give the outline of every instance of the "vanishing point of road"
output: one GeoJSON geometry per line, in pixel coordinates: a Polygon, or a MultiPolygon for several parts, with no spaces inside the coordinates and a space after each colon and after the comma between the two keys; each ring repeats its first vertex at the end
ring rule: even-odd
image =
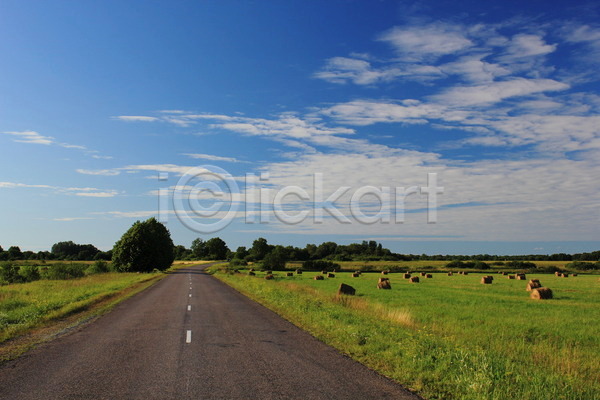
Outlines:
{"type": "Polygon", "coordinates": [[[12,400],[93,399],[331,399],[419,399],[400,386],[334,350],[262,306],[250,300],[203,271],[206,266],[195,266],[180,269],[146,290],[122,302],[109,313],[76,331],[53,340],[0,367],[0,399],[12,400]]]}

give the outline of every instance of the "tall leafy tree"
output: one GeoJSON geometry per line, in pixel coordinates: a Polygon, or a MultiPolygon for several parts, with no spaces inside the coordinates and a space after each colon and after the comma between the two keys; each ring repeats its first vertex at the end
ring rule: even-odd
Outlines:
{"type": "Polygon", "coordinates": [[[214,260],[221,260],[226,259],[228,254],[230,250],[224,241],[218,237],[208,239],[205,244],[207,251],[207,258],[214,260]]]}
{"type": "Polygon", "coordinates": [[[151,218],[143,222],[137,221],[121,238],[115,245],[113,249],[112,261],[113,265],[117,270],[125,272],[149,272],[154,269],[163,270],[168,269],[174,260],[174,246],[168,229],[154,218],[151,218]]]}

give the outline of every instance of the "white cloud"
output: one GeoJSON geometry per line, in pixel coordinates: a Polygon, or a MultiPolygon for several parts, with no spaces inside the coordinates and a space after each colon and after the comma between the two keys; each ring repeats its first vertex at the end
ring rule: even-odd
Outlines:
{"type": "Polygon", "coordinates": [[[0,188],[11,189],[23,188],[34,189],[46,189],[51,190],[55,193],[88,197],[113,197],[118,195],[117,190],[110,190],[87,187],[65,187],[41,184],[29,184],[10,182],[0,182],[0,188]]]}
{"type": "Polygon", "coordinates": [[[182,154],[185,155],[195,159],[203,159],[211,161],[215,161],[234,162],[243,162],[235,158],[231,157],[226,157],[211,155],[206,154],[190,153],[186,153],[182,154]]]}
{"type": "Polygon", "coordinates": [[[443,23],[433,23],[428,25],[424,25],[401,27],[395,27],[379,37],[379,40],[390,43],[400,58],[404,60],[415,61],[419,61],[437,58],[444,55],[457,53],[473,46],[474,44],[466,35],[462,26],[443,23]]]}
{"type": "Polygon", "coordinates": [[[104,176],[115,176],[120,174],[120,171],[112,169],[94,170],[80,169],[78,169],[75,171],[81,174],[93,175],[104,176]]]}
{"type": "Polygon", "coordinates": [[[90,220],[94,218],[86,217],[66,217],[64,218],[55,218],[52,220],[57,221],[68,222],[72,221],[85,220],[90,220]]]}
{"type": "Polygon", "coordinates": [[[10,131],[6,132],[3,132],[4,134],[11,135],[15,137],[13,141],[21,143],[41,144],[46,145],[50,145],[54,143],[54,138],[52,137],[40,135],[38,132],[32,131],[10,131]]]}
{"type": "Polygon", "coordinates": [[[125,115],[121,116],[117,116],[111,117],[114,119],[127,122],[154,122],[159,120],[159,118],[150,116],[128,116],[125,115]]]}
{"type": "Polygon", "coordinates": [[[508,61],[528,57],[545,55],[553,52],[557,49],[557,44],[550,45],[545,43],[542,37],[538,35],[526,34],[518,34],[513,36],[506,49],[506,54],[502,56],[504,58],[508,61]]]}
{"type": "Polygon", "coordinates": [[[546,92],[557,91],[561,91],[569,89],[569,85],[550,79],[535,79],[515,78],[515,79],[474,86],[457,86],[446,90],[439,94],[431,96],[433,100],[440,103],[461,106],[472,106],[487,103],[496,103],[508,98],[546,92]]]}

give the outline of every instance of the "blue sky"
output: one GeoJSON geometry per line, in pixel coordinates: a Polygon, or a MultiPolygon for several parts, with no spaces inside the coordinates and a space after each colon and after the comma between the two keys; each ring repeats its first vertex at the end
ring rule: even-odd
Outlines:
{"type": "Polygon", "coordinates": [[[365,1],[206,1],[2,1],[0,5],[0,246],[44,251],[57,241],[71,240],[108,249],[135,220],[158,216],[165,220],[176,243],[188,246],[195,237],[223,237],[233,249],[263,235],[272,243],[303,245],[330,240],[345,243],[373,238],[399,253],[492,253],[513,254],[593,251],[600,248],[599,178],[600,120],[600,7],[595,2],[365,1]],[[418,190],[404,198],[404,221],[397,221],[398,203],[385,209],[371,191],[426,186],[429,174],[436,174],[439,187],[436,223],[428,223],[427,196],[418,190]],[[335,209],[351,221],[345,224],[327,212],[316,224],[314,174],[321,174],[324,200],[341,187],[350,188],[336,199],[335,209]],[[182,184],[190,167],[220,168],[228,173],[239,188],[229,194],[223,183],[201,173],[182,184]],[[278,221],[269,202],[289,189],[309,195],[304,199],[293,194],[280,197],[281,210],[292,217],[306,211],[307,217],[293,224],[278,221]],[[231,205],[237,207],[230,224],[217,232],[196,232],[188,226],[221,220],[231,205]],[[270,197],[251,197],[245,174],[265,177],[254,185],[270,197]],[[377,220],[367,224],[357,219],[349,202],[355,196],[362,213],[377,220]],[[217,210],[207,218],[196,212],[190,196],[200,197],[197,204],[217,210]],[[248,223],[248,215],[262,207],[271,219],[248,223]],[[208,181],[217,185],[213,193],[199,190],[208,181]],[[159,215],[159,193],[163,193],[163,213],[159,215]],[[179,220],[182,213],[191,217],[186,225],[179,220]]]}

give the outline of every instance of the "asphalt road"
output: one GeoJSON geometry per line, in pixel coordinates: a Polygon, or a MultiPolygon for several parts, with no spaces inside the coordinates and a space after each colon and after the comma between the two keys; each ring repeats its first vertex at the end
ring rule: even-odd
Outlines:
{"type": "Polygon", "coordinates": [[[12,400],[25,399],[253,399],[418,399],[398,385],[346,357],[202,271],[203,266],[182,269],[135,296],[119,304],[114,310],[90,324],[35,349],[18,359],[0,366],[0,399],[12,400]]]}

